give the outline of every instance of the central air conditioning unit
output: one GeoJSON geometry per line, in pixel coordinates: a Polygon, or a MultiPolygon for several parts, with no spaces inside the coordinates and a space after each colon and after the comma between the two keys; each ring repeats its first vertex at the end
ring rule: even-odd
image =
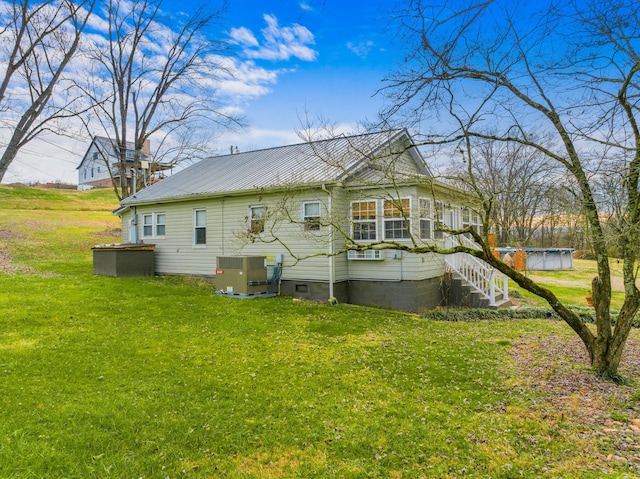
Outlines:
{"type": "Polygon", "coordinates": [[[267,293],[267,275],[266,258],[263,256],[218,256],[216,266],[216,288],[226,294],[233,294],[248,295],[267,293]]]}

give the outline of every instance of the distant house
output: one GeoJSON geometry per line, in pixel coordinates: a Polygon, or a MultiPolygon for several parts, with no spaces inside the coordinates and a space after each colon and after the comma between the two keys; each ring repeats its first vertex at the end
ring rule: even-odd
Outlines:
{"type": "MultiPolygon", "coordinates": [[[[114,212],[122,218],[123,242],[155,243],[155,274],[201,276],[215,278],[220,271],[217,259],[236,255],[263,256],[271,263],[281,262],[280,294],[317,300],[334,298],[341,302],[382,306],[411,311],[420,311],[440,305],[452,298],[443,286],[453,269],[474,278],[481,273],[468,274],[469,268],[458,253],[456,262],[435,253],[415,254],[393,249],[348,250],[350,237],[355,244],[377,244],[388,241],[409,245],[444,244],[451,239],[438,228],[439,224],[455,228],[471,225],[481,229],[481,222],[468,206],[473,199],[461,191],[434,179],[406,130],[351,136],[214,157],[201,161],[121,201],[121,207],[114,212]]],[[[495,305],[502,287],[494,282],[472,287],[494,296],[485,303],[495,305]]],[[[473,260],[493,282],[495,276],[469,255],[463,255],[473,260]]],[[[219,290],[226,286],[215,281],[219,290]]]]}
{"type": "MultiPolygon", "coordinates": [[[[78,189],[83,190],[108,187],[112,187],[112,177],[119,185],[120,173],[120,155],[115,141],[103,136],[95,136],[77,168],[78,172],[78,189]]],[[[142,180],[151,185],[164,177],[163,172],[170,169],[170,165],[166,165],[153,160],[150,151],[150,141],[146,140],[139,159],[143,165],[138,173],[142,180]]],[[[126,157],[127,177],[130,178],[135,154],[135,145],[131,142],[127,142],[126,157]]]]}

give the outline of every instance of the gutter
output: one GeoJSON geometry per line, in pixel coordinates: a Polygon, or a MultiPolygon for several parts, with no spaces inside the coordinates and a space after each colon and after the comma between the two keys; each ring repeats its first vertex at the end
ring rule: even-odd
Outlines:
{"type": "MultiPolygon", "coordinates": [[[[249,194],[257,194],[287,192],[294,190],[304,190],[312,188],[326,189],[326,183],[302,183],[304,184],[279,186],[228,191],[192,193],[187,195],[161,197],[146,199],[133,199],[129,201],[130,196],[121,202],[121,206],[117,211],[125,207],[172,203],[230,197],[245,196],[249,194]]],[[[340,182],[335,183],[340,185],[340,182]]]]}

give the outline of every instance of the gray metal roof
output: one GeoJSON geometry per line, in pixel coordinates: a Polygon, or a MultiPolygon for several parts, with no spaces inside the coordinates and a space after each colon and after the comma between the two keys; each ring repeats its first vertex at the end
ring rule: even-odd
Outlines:
{"type": "Polygon", "coordinates": [[[430,176],[423,160],[405,129],[352,136],[342,136],[324,140],[207,158],[121,201],[122,207],[161,201],[178,201],[203,196],[214,196],[258,189],[268,189],[347,181],[371,165],[372,158],[383,156],[389,145],[402,145],[402,151],[409,151],[419,174],[430,176]]]}

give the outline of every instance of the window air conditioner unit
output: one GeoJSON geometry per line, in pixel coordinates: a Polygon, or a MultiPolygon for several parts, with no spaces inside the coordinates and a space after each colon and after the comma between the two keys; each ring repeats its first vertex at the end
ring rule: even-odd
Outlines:
{"type": "Polygon", "coordinates": [[[376,250],[371,249],[371,250],[358,251],[354,250],[348,250],[348,260],[381,260],[383,259],[382,255],[382,251],[376,250]]]}
{"type": "Polygon", "coordinates": [[[216,288],[224,293],[231,294],[244,294],[248,295],[266,293],[267,291],[267,275],[266,258],[263,256],[222,256],[217,257],[216,270],[216,288]]]}

